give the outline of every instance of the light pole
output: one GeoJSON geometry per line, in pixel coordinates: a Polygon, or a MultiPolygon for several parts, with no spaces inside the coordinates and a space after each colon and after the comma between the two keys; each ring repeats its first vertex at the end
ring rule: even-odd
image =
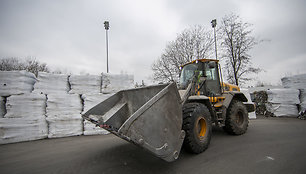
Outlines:
{"type": "Polygon", "coordinates": [[[216,19],[215,19],[211,21],[212,27],[214,30],[214,35],[215,45],[215,49],[216,61],[217,59],[217,49],[216,36],[215,28],[217,24],[216,19]]]}
{"type": "Polygon", "coordinates": [[[109,21],[105,21],[104,24],[104,25],[106,32],[106,46],[107,60],[107,73],[109,73],[108,58],[108,35],[109,25],[109,21]]]}
{"type": "MultiPolygon", "coordinates": [[[[214,34],[215,46],[215,50],[216,60],[218,59],[217,56],[217,49],[216,34],[215,28],[217,24],[217,23],[216,19],[215,19],[211,21],[212,28],[214,29],[214,34]]],[[[224,91],[223,78],[222,73],[221,66],[218,66],[219,71],[221,79],[221,86],[220,84],[221,88],[222,94],[224,91]]]]}

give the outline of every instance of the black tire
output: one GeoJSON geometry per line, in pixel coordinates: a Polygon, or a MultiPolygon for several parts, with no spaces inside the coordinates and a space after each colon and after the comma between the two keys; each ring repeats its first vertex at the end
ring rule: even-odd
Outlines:
{"type": "Polygon", "coordinates": [[[210,113],[208,109],[204,104],[196,103],[188,103],[184,105],[183,110],[183,130],[186,132],[185,137],[183,145],[184,148],[189,152],[197,154],[202,152],[206,150],[208,147],[210,143],[212,131],[211,117],[210,113]]]}
{"type": "Polygon", "coordinates": [[[239,135],[244,134],[247,130],[249,121],[248,118],[248,112],[245,105],[240,101],[234,100],[233,100],[227,111],[227,112],[224,129],[227,133],[234,135],[239,135]]]}

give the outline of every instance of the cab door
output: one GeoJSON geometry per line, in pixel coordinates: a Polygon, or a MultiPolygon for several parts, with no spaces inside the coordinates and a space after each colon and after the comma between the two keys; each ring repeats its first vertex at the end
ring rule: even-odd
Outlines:
{"type": "Polygon", "coordinates": [[[208,62],[205,62],[204,65],[204,77],[206,78],[205,83],[205,90],[206,96],[221,96],[221,87],[220,80],[219,76],[218,65],[216,62],[212,61],[208,62]]]}

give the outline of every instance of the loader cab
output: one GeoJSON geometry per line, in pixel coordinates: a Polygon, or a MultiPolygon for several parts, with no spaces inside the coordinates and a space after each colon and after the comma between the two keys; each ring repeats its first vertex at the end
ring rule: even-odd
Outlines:
{"type": "Polygon", "coordinates": [[[194,61],[193,61],[182,66],[182,68],[180,76],[180,88],[182,89],[186,89],[188,85],[192,80],[195,74],[197,76],[196,77],[198,85],[195,85],[200,88],[199,93],[200,91],[200,95],[211,96],[219,96],[222,94],[221,90],[221,86],[218,68],[218,62],[217,60],[207,59],[199,59],[194,61]]]}

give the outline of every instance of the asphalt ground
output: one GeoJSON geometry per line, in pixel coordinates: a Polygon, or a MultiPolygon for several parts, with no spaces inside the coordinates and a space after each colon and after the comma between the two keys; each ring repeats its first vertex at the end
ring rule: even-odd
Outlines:
{"type": "Polygon", "coordinates": [[[40,173],[132,173],[183,173],[202,174],[206,173],[223,174],[238,173],[283,174],[306,173],[306,120],[302,120],[294,118],[267,118],[261,117],[255,120],[250,120],[249,128],[246,134],[239,136],[232,136],[225,133],[222,129],[214,128],[213,135],[210,146],[205,152],[198,155],[189,154],[182,149],[179,159],[174,162],[168,163],[133,145],[113,135],[86,136],[82,136],[54,139],[49,139],[4,145],[0,145],[0,174],[27,173],[31,174],[40,173]]]}

